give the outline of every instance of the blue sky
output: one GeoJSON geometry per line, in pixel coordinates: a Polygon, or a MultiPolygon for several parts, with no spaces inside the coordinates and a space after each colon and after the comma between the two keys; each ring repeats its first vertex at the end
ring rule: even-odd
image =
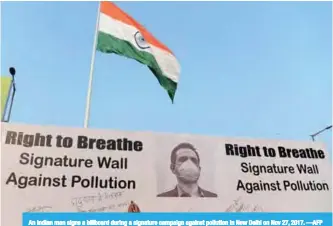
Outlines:
{"type": "MultiPolygon", "coordinates": [[[[117,2],[120,7],[144,25],[159,39],[172,49],[180,61],[182,71],[179,86],[173,106],[165,91],[158,85],[157,81],[146,67],[134,61],[114,55],[104,55],[97,52],[96,59],[92,98],[90,127],[129,130],[134,130],[261,138],[309,140],[309,135],[332,123],[332,2],[117,2]]],[[[2,24],[1,74],[7,74],[9,66],[15,66],[17,70],[17,93],[12,115],[12,122],[51,125],[83,127],[84,114],[88,80],[97,10],[97,2],[6,2],[2,4],[1,20],[2,24]]],[[[332,132],[326,132],[317,139],[328,144],[330,149],[332,132]]]]}

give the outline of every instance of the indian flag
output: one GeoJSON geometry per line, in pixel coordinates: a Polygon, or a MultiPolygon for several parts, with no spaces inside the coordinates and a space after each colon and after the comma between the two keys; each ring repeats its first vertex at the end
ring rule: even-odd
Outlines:
{"type": "Polygon", "coordinates": [[[173,103],[180,72],[180,67],[176,58],[170,49],[158,40],[146,29],[135,20],[111,2],[106,1],[102,1],[100,7],[100,12],[98,32],[97,50],[106,53],[113,53],[133,59],[143,64],[147,65],[158,80],[161,86],[166,89],[173,103]]]}

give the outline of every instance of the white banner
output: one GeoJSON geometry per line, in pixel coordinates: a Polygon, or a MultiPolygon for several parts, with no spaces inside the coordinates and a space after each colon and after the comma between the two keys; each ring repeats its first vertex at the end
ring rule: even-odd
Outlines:
{"type": "Polygon", "coordinates": [[[122,131],[19,125],[2,123],[1,163],[2,195],[2,225],[21,225],[21,212],[127,212],[129,203],[134,200],[142,212],[251,212],[259,211],[270,212],[332,212],[332,169],[330,157],[321,143],[268,140],[242,139],[186,135],[164,134],[145,132],[126,132],[122,131]]]}

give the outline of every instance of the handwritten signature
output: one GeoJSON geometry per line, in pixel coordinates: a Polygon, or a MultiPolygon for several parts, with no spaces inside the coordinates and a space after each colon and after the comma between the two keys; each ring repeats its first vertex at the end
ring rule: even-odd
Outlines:
{"type": "Polygon", "coordinates": [[[258,205],[244,204],[246,203],[242,202],[240,197],[233,201],[233,203],[224,211],[227,212],[263,212],[263,208],[258,205]]]}
{"type": "Polygon", "coordinates": [[[127,201],[128,202],[124,202],[117,204],[113,204],[100,207],[92,208],[85,210],[81,209],[81,207],[77,207],[77,211],[80,212],[107,212],[111,211],[115,209],[121,208],[125,209],[128,205],[129,202],[127,201]]]}
{"type": "Polygon", "coordinates": [[[28,207],[27,212],[50,212],[52,208],[51,206],[36,206],[34,207],[29,208],[28,207]]]}
{"type": "Polygon", "coordinates": [[[100,192],[96,195],[85,196],[75,197],[71,199],[71,201],[72,205],[79,208],[83,206],[85,204],[93,204],[97,202],[101,202],[105,200],[112,200],[120,198],[123,195],[124,191],[120,191],[122,192],[100,192]]]}

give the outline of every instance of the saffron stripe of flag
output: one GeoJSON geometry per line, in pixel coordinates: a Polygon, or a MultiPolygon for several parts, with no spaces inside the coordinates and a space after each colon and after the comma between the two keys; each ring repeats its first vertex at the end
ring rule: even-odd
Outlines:
{"type": "Polygon", "coordinates": [[[170,49],[154,37],[151,33],[135,20],[111,2],[103,1],[101,3],[98,34],[97,50],[104,53],[112,53],[133,59],[143,64],[147,65],[158,80],[161,86],[166,89],[173,103],[180,73],[180,66],[176,58],[170,49]]]}

